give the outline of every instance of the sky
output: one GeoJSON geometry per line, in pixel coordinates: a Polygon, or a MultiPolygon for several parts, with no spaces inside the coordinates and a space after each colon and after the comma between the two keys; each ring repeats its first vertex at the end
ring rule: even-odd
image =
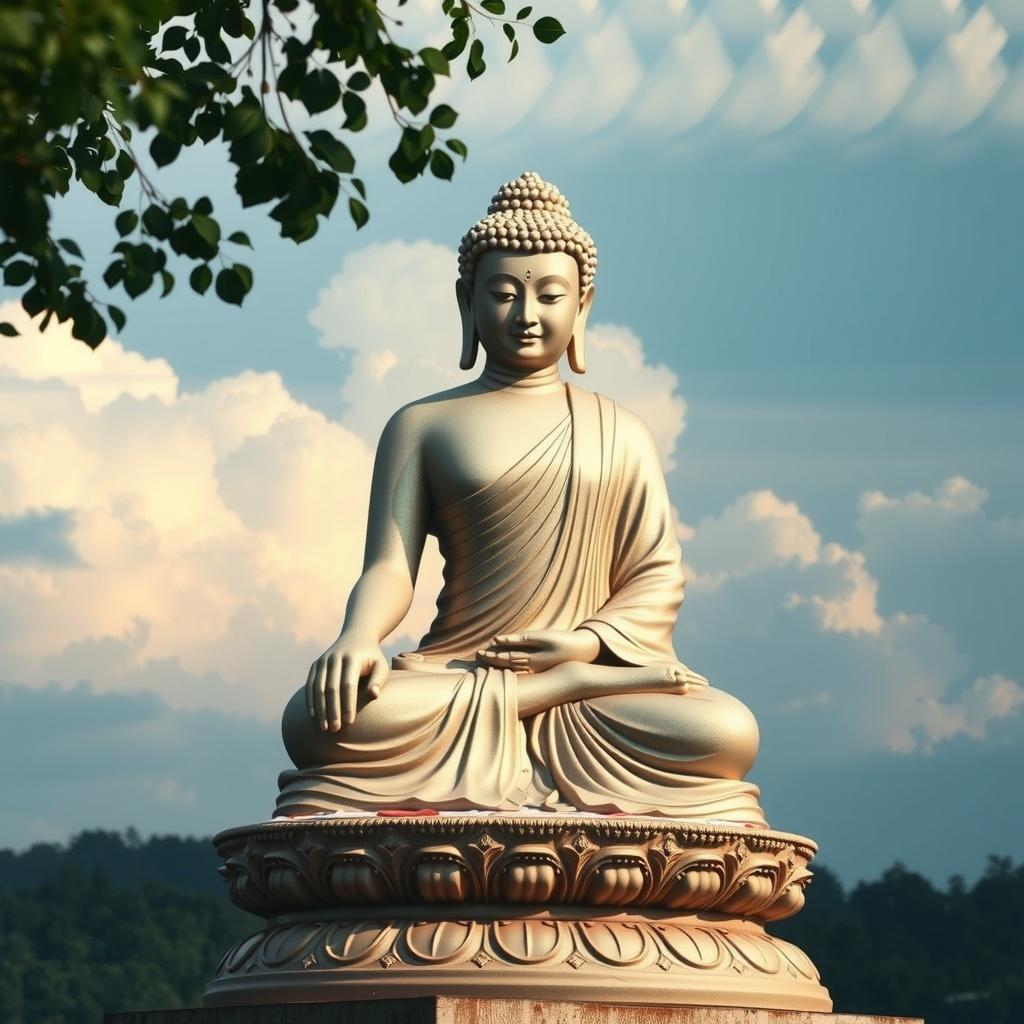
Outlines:
{"type": "MultiPolygon", "coordinates": [[[[503,65],[498,32],[484,77],[443,86],[471,155],[452,181],[395,182],[386,167],[395,127],[377,107],[357,148],[372,218],[358,234],[342,212],[301,247],[279,238],[259,210],[241,211],[218,149],[193,152],[160,173],[165,192],[213,198],[223,225],[252,235],[255,288],[240,311],[178,286],[170,297],[131,303],[127,328],[91,352],[56,325],[42,335],[3,291],[0,314],[24,330],[0,346],[0,845],[19,848],[93,827],[200,834],[268,817],[285,758],[277,727],[282,706],[340,627],[347,594],[361,564],[370,468],[381,425],[399,404],[462,380],[454,286],[457,242],[501,183],[529,169],[556,183],[599,248],[585,385],[642,414],[659,445],[689,575],[675,643],[682,659],[755,710],[763,737],[754,772],[772,826],[816,838],[822,860],[850,884],[901,861],[936,881],[979,874],[989,853],[1024,857],[1024,663],[1021,574],[1024,566],[1024,4],[1019,0],[567,0],[557,8],[568,34],[550,48],[525,40],[516,62],[503,65]]],[[[56,208],[57,230],[80,240],[97,281],[114,236],[108,209],[76,193],[56,208]]],[[[441,571],[437,550],[428,550],[412,610],[387,649],[410,649],[429,623],[441,571]]],[[[434,4],[408,0],[403,31],[420,46],[438,30],[434,4]]]]}

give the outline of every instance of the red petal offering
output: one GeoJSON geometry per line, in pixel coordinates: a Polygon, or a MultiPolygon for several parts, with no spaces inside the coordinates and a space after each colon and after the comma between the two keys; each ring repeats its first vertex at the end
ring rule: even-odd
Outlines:
{"type": "Polygon", "coordinates": [[[402,808],[389,808],[376,811],[378,817],[405,817],[438,816],[439,811],[435,809],[427,808],[408,809],[402,808]]]}

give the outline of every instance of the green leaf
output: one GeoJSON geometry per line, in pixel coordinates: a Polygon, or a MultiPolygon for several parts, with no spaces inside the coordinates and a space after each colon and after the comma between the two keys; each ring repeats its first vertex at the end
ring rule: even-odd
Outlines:
{"type": "Polygon", "coordinates": [[[122,179],[127,180],[136,169],[136,165],[134,160],[128,152],[123,151],[118,154],[116,161],[116,168],[122,179]]]}
{"type": "Polygon", "coordinates": [[[7,264],[4,268],[4,282],[9,285],[18,286],[25,284],[32,278],[34,269],[32,264],[23,260],[19,260],[7,264]]]}
{"type": "Polygon", "coordinates": [[[483,44],[478,38],[472,42],[467,63],[467,69],[468,75],[471,80],[475,79],[481,76],[486,69],[486,65],[483,59],[483,44]]]}
{"type": "Polygon", "coordinates": [[[110,288],[114,288],[124,277],[125,266],[123,260],[115,260],[106,269],[103,275],[103,279],[106,285],[110,288]]]}
{"type": "Polygon", "coordinates": [[[439,129],[448,129],[454,126],[458,116],[457,112],[450,106],[445,104],[439,104],[432,111],[429,118],[430,124],[439,129]]]}
{"type": "Polygon", "coordinates": [[[182,26],[174,26],[167,29],[164,34],[161,46],[162,50],[167,51],[172,51],[180,48],[184,45],[187,34],[186,28],[182,26]]]}
{"type": "Polygon", "coordinates": [[[525,6],[518,11],[516,15],[516,20],[523,20],[531,14],[532,10],[532,6],[525,6]]]}
{"type": "Polygon", "coordinates": [[[224,135],[228,140],[239,139],[257,130],[265,120],[262,110],[256,102],[243,102],[229,109],[224,119],[224,135]]]}
{"type": "Polygon", "coordinates": [[[216,294],[225,302],[236,305],[241,306],[248,290],[242,276],[234,266],[220,270],[216,278],[215,287],[216,294]]]}
{"type": "Polygon", "coordinates": [[[533,32],[536,39],[542,43],[550,44],[556,41],[566,32],[558,20],[552,17],[541,17],[533,26],[533,32]]]}
{"type": "Polygon", "coordinates": [[[369,217],[369,213],[365,205],[361,202],[353,197],[349,198],[349,210],[351,218],[356,225],[357,229],[361,229],[368,221],[369,217]]]}
{"type": "Polygon", "coordinates": [[[235,244],[244,245],[250,248],[253,248],[252,244],[247,234],[241,231],[235,231],[228,237],[228,241],[235,244]]]}
{"type": "Polygon", "coordinates": [[[469,38],[469,28],[466,20],[458,20],[453,24],[452,31],[452,40],[442,48],[442,53],[449,61],[453,60],[461,54],[464,50],[469,38]]]}
{"type": "Polygon", "coordinates": [[[360,178],[352,178],[351,181],[352,186],[356,189],[362,198],[366,199],[366,191],[364,183],[360,178]]]}
{"type": "Polygon", "coordinates": [[[193,209],[194,213],[208,214],[212,213],[213,209],[212,201],[208,197],[204,196],[195,202],[193,209]]]}
{"type": "Polygon", "coordinates": [[[220,228],[216,221],[210,217],[203,214],[194,214],[191,221],[192,225],[201,238],[215,249],[219,243],[220,237],[220,228]]]}
{"type": "Polygon", "coordinates": [[[83,254],[79,246],[74,240],[65,238],[66,239],[59,239],[58,244],[62,249],[70,254],[79,258],[84,258],[83,254]]]}
{"type": "Polygon", "coordinates": [[[468,155],[468,148],[461,140],[453,138],[446,141],[446,147],[464,159],[465,161],[468,155]]]}
{"type": "Polygon", "coordinates": [[[348,79],[347,88],[358,91],[363,91],[369,87],[371,83],[369,75],[362,71],[357,71],[348,79]]]}
{"type": "Polygon", "coordinates": [[[335,105],[341,96],[341,89],[339,81],[332,72],[326,69],[315,69],[307,73],[299,89],[299,98],[310,113],[317,113],[325,111],[335,105]]]}
{"type": "Polygon", "coordinates": [[[506,22],[503,26],[503,31],[507,39],[511,42],[515,42],[515,28],[510,24],[506,22]]]}
{"type": "Polygon", "coordinates": [[[330,132],[322,129],[305,133],[310,141],[313,154],[323,160],[336,171],[343,174],[349,174],[354,170],[355,164],[354,158],[348,147],[334,137],[330,132]]]}
{"type": "Polygon", "coordinates": [[[174,284],[174,278],[172,274],[166,270],[160,270],[160,274],[162,283],[162,287],[161,298],[165,297],[172,291],[174,284]]]}
{"type": "Polygon", "coordinates": [[[510,49],[510,54],[508,60],[509,63],[515,59],[519,52],[519,44],[518,40],[513,40],[512,45],[510,49]]]}
{"type": "Polygon", "coordinates": [[[125,315],[119,307],[108,304],[107,309],[109,315],[114,324],[117,331],[123,331],[126,321],[125,315]]]}
{"type": "Polygon", "coordinates": [[[505,5],[503,0],[482,0],[481,5],[486,11],[496,15],[502,15],[505,11],[505,5]]]}
{"type": "Polygon", "coordinates": [[[191,36],[186,39],[183,45],[184,52],[189,61],[195,61],[199,56],[201,45],[199,39],[195,36],[191,36]]]}
{"type": "Polygon", "coordinates": [[[342,126],[345,130],[360,131],[365,127],[367,122],[366,105],[362,97],[353,92],[346,92],[342,99],[342,106],[347,118],[342,126]]]}
{"type": "Polygon", "coordinates": [[[131,233],[136,227],[139,219],[136,212],[126,210],[117,216],[115,220],[115,226],[120,236],[124,237],[131,233]]]}
{"type": "Polygon", "coordinates": [[[419,55],[422,60],[424,65],[433,73],[447,76],[450,75],[450,66],[448,60],[441,51],[433,47],[427,47],[419,51],[419,55]]]}
{"type": "Polygon", "coordinates": [[[2,322],[0,325],[0,335],[8,337],[14,337],[19,336],[19,331],[11,324],[7,322],[2,322]]]}
{"type": "Polygon", "coordinates": [[[451,158],[442,150],[438,149],[433,151],[430,162],[430,168],[435,177],[446,180],[451,180],[454,172],[454,164],[451,158]]]}
{"type": "Polygon", "coordinates": [[[165,135],[157,134],[150,145],[150,153],[157,166],[165,166],[173,162],[177,157],[181,148],[181,143],[171,139],[165,135]]]}
{"type": "Polygon", "coordinates": [[[159,239],[166,239],[170,234],[173,228],[173,221],[169,213],[163,208],[155,204],[151,204],[144,213],[142,218],[143,226],[149,234],[159,239]]]}
{"type": "Polygon", "coordinates": [[[194,291],[201,295],[205,293],[212,282],[212,272],[210,268],[207,264],[200,264],[193,269],[190,275],[189,280],[190,284],[194,291]]]}

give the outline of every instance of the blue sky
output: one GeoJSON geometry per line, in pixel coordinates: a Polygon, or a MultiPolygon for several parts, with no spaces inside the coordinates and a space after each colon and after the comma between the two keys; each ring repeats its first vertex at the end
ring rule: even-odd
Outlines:
{"type": "MultiPolygon", "coordinates": [[[[500,183],[530,168],[558,184],[599,247],[591,372],[582,383],[635,407],[649,420],[665,462],[691,580],[676,639],[683,659],[753,706],[763,727],[762,757],[754,771],[773,825],[815,836],[847,881],[876,873],[898,857],[936,878],[979,872],[988,853],[1022,854],[1024,834],[1013,792],[1024,763],[1024,661],[1019,638],[1024,536],[1024,345],[1024,11],[1017,1],[861,0],[651,2],[565,4],[567,38],[451,90],[471,156],[451,183],[424,180],[402,187],[382,171],[392,134],[386,119],[359,144],[373,217],[358,235],[341,215],[301,248],[278,239],[257,212],[237,209],[218,152],[195,153],[165,174],[165,191],[213,197],[223,221],[252,234],[256,287],[241,311],[177,288],[169,299],[135,302],[126,331],[91,357],[54,332],[0,348],[0,691],[6,729],[2,843],[18,846],[93,825],[198,833],[268,814],[282,760],[274,716],[335,632],[360,558],[368,469],[382,416],[400,402],[458,379],[454,247],[500,183]]],[[[113,238],[105,210],[77,195],[60,206],[60,230],[81,239],[98,276],[113,238]]],[[[428,560],[412,621],[393,643],[409,647],[428,617],[437,564],[428,560]]],[[[430,32],[429,5],[410,1],[409,33],[430,32]]]]}

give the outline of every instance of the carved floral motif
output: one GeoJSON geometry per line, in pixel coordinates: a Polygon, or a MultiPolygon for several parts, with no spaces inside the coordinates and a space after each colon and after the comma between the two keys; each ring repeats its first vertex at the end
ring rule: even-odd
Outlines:
{"type": "Polygon", "coordinates": [[[486,818],[366,819],[287,821],[228,831],[215,838],[233,901],[245,910],[270,918],[293,911],[384,905],[519,904],[665,909],[680,912],[712,911],[760,921],[778,920],[800,910],[811,874],[807,866],[816,849],[811,841],[784,833],[708,827],[647,819],[597,819],[582,826],[578,818],[524,818],[495,816],[486,818]]]}

